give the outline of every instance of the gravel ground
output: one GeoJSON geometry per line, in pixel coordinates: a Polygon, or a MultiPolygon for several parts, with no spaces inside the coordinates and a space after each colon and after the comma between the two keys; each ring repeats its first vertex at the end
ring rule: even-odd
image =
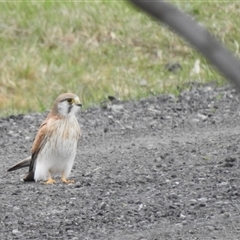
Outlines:
{"type": "Polygon", "coordinates": [[[41,183],[25,183],[20,180],[28,169],[7,173],[6,169],[17,161],[28,156],[33,139],[39,126],[47,114],[35,114],[12,116],[0,119],[0,165],[0,235],[0,239],[96,239],[163,240],[214,239],[235,240],[240,239],[240,171],[239,166],[240,144],[240,121],[239,97],[233,88],[226,86],[218,88],[213,85],[204,85],[192,84],[191,89],[182,93],[178,98],[170,95],[163,95],[137,101],[126,102],[112,101],[80,113],[78,117],[83,132],[71,177],[77,183],[68,185],[60,183],[53,185],[45,185],[41,183]]]}

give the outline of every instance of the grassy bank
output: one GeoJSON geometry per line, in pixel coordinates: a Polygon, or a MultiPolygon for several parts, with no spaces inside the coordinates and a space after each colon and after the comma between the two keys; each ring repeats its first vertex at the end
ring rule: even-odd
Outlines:
{"type": "MultiPolygon", "coordinates": [[[[124,1],[86,1],[70,2],[62,1],[58,2],[50,1],[16,1],[16,2],[0,2],[0,102],[1,116],[6,115],[36,111],[44,111],[50,108],[55,97],[62,92],[70,91],[79,95],[85,107],[97,104],[103,100],[109,95],[113,95],[121,99],[135,99],[166,92],[177,94],[185,82],[193,81],[205,82],[215,80],[221,83],[222,79],[206,62],[203,58],[176,35],[130,6],[124,1]],[[176,62],[182,66],[182,70],[175,73],[166,71],[164,67],[167,63],[174,63],[176,62]],[[193,66],[197,59],[200,59],[200,73],[196,74],[192,73],[193,66]]],[[[237,55],[239,54],[240,33],[238,29],[240,22],[239,14],[240,8],[240,3],[236,1],[225,2],[207,0],[209,1],[182,1],[173,3],[192,15],[209,29],[237,55]]]]}

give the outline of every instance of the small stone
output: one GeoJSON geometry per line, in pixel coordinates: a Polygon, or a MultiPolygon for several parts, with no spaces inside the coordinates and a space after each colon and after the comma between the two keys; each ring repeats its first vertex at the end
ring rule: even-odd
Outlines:
{"type": "Polygon", "coordinates": [[[214,227],[210,226],[206,226],[206,229],[209,231],[214,231],[214,227]]]}
{"type": "Polygon", "coordinates": [[[105,209],[106,209],[107,204],[104,202],[103,201],[100,205],[100,209],[104,210],[105,209]]]}
{"type": "Polygon", "coordinates": [[[112,125],[114,122],[114,120],[112,116],[108,116],[108,120],[110,125],[112,125]]]}
{"type": "Polygon", "coordinates": [[[220,187],[224,187],[229,185],[229,183],[227,182],[222,182],[218,184],[216,184],[220,187]]]}
{"type": "Polygon", "coordinates": [[[190,202],[190,206],[191,204],[192,206],[196,204],[197,202],[197,200],[196,199],[192,199],[188,202],[190,202]]]}
{"type": "Polygon", "coordinates": [[[123,105],[119,104],[120,105],[112,105],[111,108],[114,112],[118,112],[122,110],[123,110],[124,106],[123,108],[123,105]]]}
{"type": "Polygon", "coordinates": [[[197,115],[198,118],[204,121],[209,117],[203,114],[199,113],[197,115]]]}
{"type": "Polygon", "coordinates": [[[222,214],[222,217],[226,219],[226,218],[230,218],[231,216],[231,214],[227,212],[226,212],[222,214]]]}
{"type": "Polygon", "coordinates": [[[201,207],[206,207],[206,203],[202,202],[198,205],[201,207]]]}
{"type": "Polygon", "coordinates": [[[182,214],[180,214],[180,219],[186,219],[186,216],[182,214]]]}
{"type": "Polygon", "coordinates": [[[198,201],[202,202],[206,202],[207,200],[207,198],[201,197],[203,198],[198,198],[198,201]]]}
{"type": "Polygon", "coordinates": [[[20,233],[21,232],[17,230],[19,229],[13,229],[12,232],[15,236],[16,235],[20,233]]]}

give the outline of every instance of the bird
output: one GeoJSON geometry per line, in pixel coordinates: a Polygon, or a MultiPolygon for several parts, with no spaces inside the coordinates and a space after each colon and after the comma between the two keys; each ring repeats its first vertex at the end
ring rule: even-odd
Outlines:
{"type": "Polygon", "coordinates": [[[74,180],[68,180],[76,156],[78,143],[81,133],[79,124],[76,115],[82,106],[78,96],[72,93],[63,93],[56,98],[52,109],[48,114],[46,118],[40,126],[32,145],[31,152],[31,156],[24,159],[11,167],[7,170],[8,172],[29,166],[29,170],[23,181],[42,181],[46,184],[51,184],[56,183],[53,176],[57,174],[61,174],[61,181],[67,184],[74,183],[74,180]]]}

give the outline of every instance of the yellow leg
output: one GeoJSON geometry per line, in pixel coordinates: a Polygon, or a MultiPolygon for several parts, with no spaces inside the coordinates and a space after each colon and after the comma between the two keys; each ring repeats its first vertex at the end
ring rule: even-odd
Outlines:
{"type": "Polygon", "coordinates": [[[62,182],[66,184],[74,183],[76,181],[72,180],[67,180],[63,172],[61,179],[62,182]]]}
{"type": "Polygon", "coordinates": [[[53,184],[57,182],[51,177],[51,173],[49,171],[49,176],[47,181],[44,182],[44,184],[53,184]]]}

